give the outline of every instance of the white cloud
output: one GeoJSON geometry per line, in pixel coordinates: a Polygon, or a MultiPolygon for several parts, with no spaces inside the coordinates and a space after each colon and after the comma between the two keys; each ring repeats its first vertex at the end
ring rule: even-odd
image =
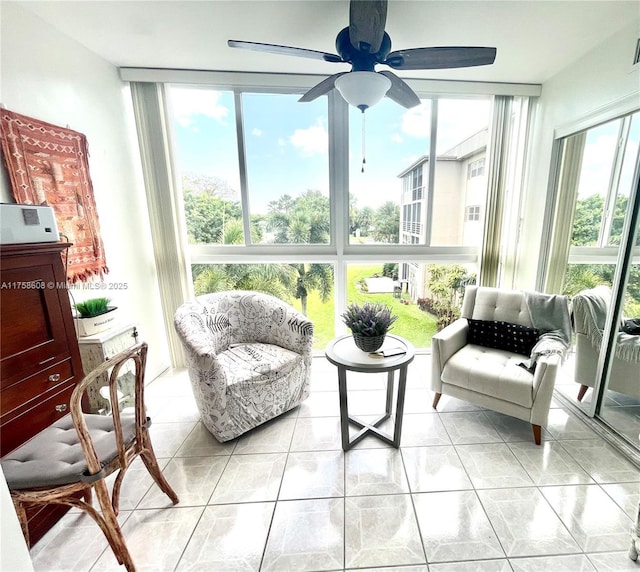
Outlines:
{"type": "Polygon", "coordinates": [[[582,199],[595,194],[605,195],[608,187],[612,168],[612,163],[617,141],[617,135],[611,134],[598,134],[587,140],[583,154],[582,164],[579,182],[579,198],[582,199]]]}
{"type": "Polygon", "coordinates": [[[356,176],[351,176],[349,192],[356,198],[358,208],[370,207],[374,209],[378,208],[388,201],[398,202],[400,196],[401,186],[398,179],[393,176],[382,176],[370,174],[365,164],[365,173],[356,173],[356,176]]]}
{"type": "Polygon", "coordinates": [[[300,150],[302,156],[309,157],[318,154],[327,154],[328,150],[328,133],[326,128],[321,119],[319,117],[315,124],[305,129],[298,129],[288,138],[292,145],[300,150]]]}
{"type": "MultiPolygon", "coordinates": [[[[487,100],[453,100],[443,99],[438,102],[437,152],[442,153],[488,125],[491,102],[487,100]]],[[[419,106],[409,109],[403,114],[401,130],[403,134],[412,137],[429,139],[431,127],[431,107],[430,102],[423,102],[419,106]]]]}
{"type": "Polygon", "coordinates": [[[422,155],[411,155],[403,157],[402,158],[400,162],[401,167],[400,171],[405,169],[414,163],[421,157],[422,157],[428,153],[424,152],[426,153],[422,155]]]}
{"type": "Polygon", "coordinates": [[[171,98],[172,108],[176,119],[182,126],[187,127],[195,122],[194,115],[203,115],[212,118],[219,123],[225,125],[230,110],[226,106],[218,104],[219,94],[213,91],[202,89],[177,88],[171,90],[171,98]]]}
{"type": "Polygon", "coordinates": [[[286,145],[286,141],[284,138],[280,137],[277,142],[278,146],[281,147],[285,147],[286,145]]]}
{"type": "Polygon", "coordinates": [[[475,133],[488,126],[490,115],[491,102],[487,100],[440,100],[438,108],[438,129],[437,152],[441,153],[450,149],[475,133]]]}
{"type": "Polygon", "coordinates": [[[257,137],[260,137],[263,133],[263,131],[261,129],[257,128],[253,128],[251,134],[257,137]]]}
{"type": "Polygon", "coordinates": [[[402,137],[399,134],[395,133],[391,136],[391,138],[392,142],[397,143],[402,143],[403,141],[402,137]]]}
{"type": "Polygon", "coordinates": [[[406,111],[402,116],[402,122],[401,129],[404,134],[412,137],[423,138],[428,138],[430,134],[430,128],[431,106],[430,102],[425,102],[417,106],[406,111]]]}

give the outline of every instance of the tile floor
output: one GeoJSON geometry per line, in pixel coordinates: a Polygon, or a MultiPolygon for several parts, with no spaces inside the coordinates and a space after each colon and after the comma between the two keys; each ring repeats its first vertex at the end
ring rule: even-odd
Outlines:
{"type": "MultiPolygon", "coordinates": [[[[152,439],[164,471],[182,501],[175,507],[159,492],[141,465],[134,465],[124,483],[120,517],[126,539],[139,570],[280,571],[376,570],[380,572],[615,571],[640,569],[626,556],[640,488],[640,471],[555,398],[541,447],[534,446],[529,424],[443,396],[437,413],[431,407],[432,394],[427,388],[430,356],[418,356],[410,366],[401,449],[397,450],[369,436],[346,454],[341,451],[336,369],[322,358],[314,358],[311,397],[298,408],[229,443],[219,444],[200,424],[185,371],[168,372],[149,384],[147,392],[149,409],[153,418],[152,439]]],[[[31,550],[35,571],[86,571],[121,570],[96,525],[86,516],[76,511],[69,513],[31,550]]],[[[384,406],[384,374],[348,374],[350,411],[361,416],[374,415],[384,406]]]]}
{"type": "MultiPolygon", "coordinates": [[[[640,398],[607,389],[603,406],[599,415],[619,433],[635,444],[638,444],[638,434],[640,430],[640,398]]],[[[555,389],[573,403],[577,403],[577,397],[579,385],[574,382],[573,375],[573,355],[571,355],[564,366],[564,375],[556,382],[555,389]]],[[[592,389],[588,389],[582,401],[581,407],[587,411],[594,397],[592,389]]]]}

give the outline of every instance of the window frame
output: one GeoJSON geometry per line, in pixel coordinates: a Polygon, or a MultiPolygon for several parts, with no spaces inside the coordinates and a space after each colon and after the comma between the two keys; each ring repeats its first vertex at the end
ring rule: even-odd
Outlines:
{"type": "Polygon", "coordinates": [[[483,176],[485,172],[485,159],[483,156],[482,158],[469,162],[468,167],[468,174],[467,179],[471,179],[476,177],[483,176]]]}
{"type": "MultiPolygon", "coordinates": [[[[217,245],[187,244],[180,202],[177,197],[176,173],[171,155],[172,133],[167,127],[168,119],[165,84],[183,85],[189,87],[200,86],[220,90],[232,90],[238,99],[243,91],[272,93],[301,94],[317,83],[317,76],[280,76],[276,74],[243,74],[170,70],[121,70],[121,77],[132,82],[132,94],[139,137],[150,141],[151,135],[160,136],[162,143],[155,145],[153,151],[143,156],[143,170],[154,169],[154,164],[165,163],[168,167],[163,184],[171,197],[169,217],[174,223],[151,231],[155,249],[158,241],[173,242],[183,245],[182,256],[177,262],[183,267],[178,274],[186,278],[174,292],[176,296],[186,299],[193,296],[193,286],[190,276],[190,264],[237,262],[240,255],[243,263],[272,263],[301,261],[331,263],[335,267],[334,289],[336,333],[340,331],[340,314],[346,303],[346,265],[352,263],[383,262],[393,260],[399,263],[474,263],[480,268],[481,246],[432,246],[425,244],[349,245],[348,226],[349,222],[348,173],[348,106],[335,90],[328,94],[329,170],[330,216],[331,235],[329,244],[315,245],[275,244],[247,244],[251,234],[245,223],[245,245],[217,245]],[[149,116],[165,126],[161,133],[146,133],[149,116]],[[149,92],[157,93],[158,97],[149,97],[149,92]]],[[[493,97],[498,95],[504,98],[536,96],[540,94],[540,86],[509,84],[469,83],[453,84],[431,80],[408,80],[409,85],[423,98],[432,99],[432,131],[430,155],[436,157],[437,104],[438,98],[493,97]]],[[[159,269],[159,280],[163,282],[162,291],[170,291],[178,276],[164,264],[159,269]]],[[[172,327],[172,316],[165,309],[165,322],[168,338],[175,337],[172,327]]],[[[423,173],[423,184],[432,185],[435,161],[430,161],[429,174],[423,173]]],[[[155,193],[156,183],[146,181],[147,196],[155,193]]],[[[156,202],[155,209],[167,209],[167,203],[156,202]]],[[[249,210],[243,202],[243,216],[247,222],[249,210]]],[[[236,104],[236,121],[242,120],[237,108],[236,104]]],[[[432,211],[434,205],[427,203],[427,210],[432,211]]],[[[246,200],[246,189],[242,189],[242,195],[246,200]]],[[[151,219],[159,214],[150,213],[151,219]]],[[[491,200],[491,188],[487,200],[491,200]]]]}
{"type": "MultiPolygon", "coordinates": [[[[633,108],[616,114],[613,107],[589,124],[579,123],[580,128],[574,131],[569,128],[558,133],[552,151],[552,167],[550,193],[553,199],[548,203],[546,212],[550,212],[550,204],[555,211],[553,217],[548,217],[544,232],[548,239],[542,251],[549,253],[540,260],[537,288],[545,291],[562,292],[566,270],[569,265],[594,264],[617,264],[621,247],[609,244],[611,224],[615,214],[615,204],[620,190],[618,184],[622,167],[631,121],[634,115],[640,112],[640,108],[633,108]],[[607,189],[598,234],[596,246],[578,246],[571,244],[579,174],[574,165],[582,162],[586,135],[589,130],[617,120],[621,120],[607,189]],[[579,158],[574,147],[580,151],[579,158]]],[[[631,260],[633,264],[640,264],[640,247],[632,247],[631,260]]],[[[640,162],[640,149],[636,160],[640,162]]]]}

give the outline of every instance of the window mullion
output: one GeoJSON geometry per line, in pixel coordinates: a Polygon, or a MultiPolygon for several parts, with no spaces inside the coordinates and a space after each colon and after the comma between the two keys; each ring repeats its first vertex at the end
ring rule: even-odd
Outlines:
{"type": "Polygon", "coordinates": [[[346,289],[346,265],[343,261],[344,254],[349,238],[349,171],[348,157],[349,143],[349,126],[348,107],[345,100],[333,89],[328,95],[329,141],[329,179],[331,230],[330,242],[335,247],[334,282],[334,321],[335,331],[338,332],[341,324],[340,314],[346,303],[347,296],[346,289]]]}
{"type": "Polygon", "coordinates": [[[429,154],[428,186],[426,200],[426,211],[424,214],[425,219],[424,230],[425,245],[431,245],[432,223],[434,203],[435,179],[435,174],[437,158],[437,136],[438,114],[438,98],[433,98],[431,101],[430,147],[429,154]]]}
{"type": "Polygon", "coordinates": [[[622,170],[625,152],[631,124],[631,116],[627,116],[622,121],[619,129],[617,143],[612,164],[612,169],[606,199],[606,203],[603,212],[602,222],[598,238],[598,246],[603,247],[608,245],[610,236],[612,223],[615,216],[615,209],[620,177],[622,170]]]}
{"type": "Polygon", "coordinates": [[[234,90],[234,100],[236,131],[236,136],[238,151],[238,155],[241,199],[245,245],[252,245],[250,214],[250,209],[248,189],[247,170],[242,104],[242,94],[240,90],[234,90]]]}

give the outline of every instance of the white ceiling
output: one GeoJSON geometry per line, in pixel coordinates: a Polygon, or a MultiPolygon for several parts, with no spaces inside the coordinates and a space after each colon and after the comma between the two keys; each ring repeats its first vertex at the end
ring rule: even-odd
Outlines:
{"type": "MultiPolygon", "coordinates": [[[[21,5],[116,66],[163,68],[328,74],[348,69],[348,65],[228,48],[228,38],[295,46],[335,53],[335,38],[339,30],[348,24],[348,0],[234,0],[140,1],[96,0],[48,1],[20,1],[21,5]]],[[[542,83],[633,21],[640,25],[640,2],[623,0],[588,1],[516,0],[446,0],[389,0],[386,29],[396,49],[445,45],[477,45],[498,47],[495,65],[476,68],[401,73],[402,77],[480,81],[542,83]]],[[[634,47],[630,45],[630,67],[634,47]]]]}

